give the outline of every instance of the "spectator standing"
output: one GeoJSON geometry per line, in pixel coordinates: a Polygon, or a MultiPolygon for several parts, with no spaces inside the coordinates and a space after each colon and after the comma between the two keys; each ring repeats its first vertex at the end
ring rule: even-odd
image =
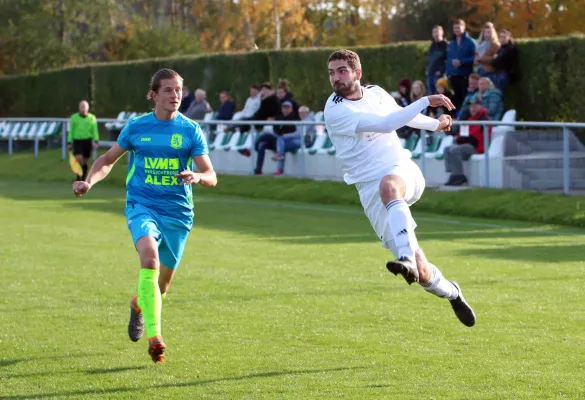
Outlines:
{"type": "Polygon", "coordinates": [[[447,59],[446,72],[449,78],[450,84],[453,89],[455,101],[454,104],[458,109],[462,104],[466,94],[467,82],[469,76],[473,71],[473,66],[476,50],[476,42],[469,35],[466,31],[466,26],[464,20],[458,19],[453,23],[453,30],[454,36],[449,45],[447,59]]]}
{"type": "Polygon", "coordinates": [[[429,94],[436,94],[436,83],[445,73],[446,67],[448,43],[444,38],[444,32],[443,27],[439,25],[435,25],[432,29],[432,41],[428,51],[427,59],[426,74],[427,86],[429,94]]]}
{"type": "Polygon", "coordinates": [[[492,22],[487,22],[484,27],[478,41],[476,49],[476,56],[474,62],[478,67],[478,72],[481,77],[491,77],[494,72],[494,69],[491,63],[500,48],[500,42],[495,28],[492,22]]]}
{"type": "Polygon", "coordinates": [[[501,46],[491,63],[495,71],[493,76],[493,80],[496,87],[503,93],[514,76],[513,74],[515,70],[517,59],[518,51],[511,34],[510,30],[505,28],[500,31],[500,40],[501,46]]]}

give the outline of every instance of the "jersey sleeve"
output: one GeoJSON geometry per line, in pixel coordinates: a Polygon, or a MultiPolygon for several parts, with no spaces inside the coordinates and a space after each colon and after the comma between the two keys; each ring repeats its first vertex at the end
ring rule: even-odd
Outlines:
{"type": "Polygon", "coordinates": [[[342,103],[326,106],[325,115],[325,124],[328,132],[345,136],[356,136],[357,132],[356,131],[358,125],[361,118],[363,118],[362,113],[354,111],[343,105],[342,103]]]}
{"type": "Polygon", "coordinates": [[[125,126],[122,130],[117,140],[117,143],[123,148],[128,151],[132,151],[133,149],[130,136],[131,135],[132,125],[132,120],[130,120],[125,126]]]}
{"type": "Polygon", "coordinates": [[[199,124],[195,124],[192,141],[191,150],[191,157],[205,155],[209,154],[207,142],[204,134],[199,124]]]}
{"type": "MultiPolygon", "coordinates": [[[[431,118],[423,114],[418,113],[412,120],[405,125],[415,129],[421,129],[429,131],[436,131],[439,126],[439,120],[431,118]]],[[[396,100],[389,94],[383,89],[379,88],[380,91],[383,92],[384,101],[388,108],[394,111],[404,108],[397,104],[396,100]]]]}

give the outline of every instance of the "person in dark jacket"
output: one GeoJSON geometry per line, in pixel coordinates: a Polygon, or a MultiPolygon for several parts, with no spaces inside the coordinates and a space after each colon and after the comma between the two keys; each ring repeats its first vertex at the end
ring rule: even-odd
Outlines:
{"type": "MultiPolygon", "coordinates": [[[[265,120],[274,119],[280,112],[280,103],[272,86],[271,82],[266,82],[261,85],[261,101],[260,108],[256,111],[252,117],[242,119],[242,121],[249,120],[265,120]]],[[[250,129],[249,125],[240,127],[241,132],[246,132],[250,129]]],[[[259,131],[263,126],[256,126],[255,129],[259,131]]]]}
{"type": "MultiPolygon", "coordinates": [[[[467,178],[464,174],[463,161],[468,159],[474,154],[483,154],[485,150],[483,127],[482,125],[468,125],[464,126],[455,126],[453,131],[455,135],[455,144],[444,149],[444,159],[446,172],[451,174],[445,185],[452,186],[459,186],[467,183],[467,178]],[[464,130],[467,130],[466,134],[462,134],[464,130]]],[[[461,119],[469,121],[489,120],[488,112],[483,106],[479,98],[476,98],[470,102],[469,111],[465,112],[461,119]]],[[[489,134],[491,134],[491,125],[489,128],[489,134]]]]}
{"type": "Polygon", "coordinates": [[[495,68],[495,72],[493,75],[494,85],[503,93],[505,89],[512,79],[514,74],[517,60],[518,52],[516,45],[513,40],[511,31],[505,28],[500,31],[500,42],[501,46],[495,57],[491,62],[491,65],[495,68]]]}
{"type": "MultiPolygon", "coordinates": [[[[271,150],[278,154],[274,159],[279,162],[274,175],[281,175],[284,170],[284,152],[300,148],[300,136],[296,135],[296,125],[274,125],[274,133],[266,133],[262,134],[256,143],[255,148],[257,154],[256,167],[253,174],[258,175],[262,174],[262,169],[264,162],[266,150],[271,150]]],[[[292,102],[286,101],[282,105],[282,113],[275,117],[274,121],[298,121],[299,117],[293,111],[292,102]]]]}
{"type": "Polygon", "coordinates": [[[429,48],[426,69],[428,95],[436,94],[436,83],[445,73],[446,67],[448,43],[444,38],[444,32],[442,26],[438,25],[435,25],[432,30],[432,36],[433,40],[429,48]]]}
{"type": "MultiPolygon", "coordinates": [[[[277,163],[277,168],[274,175],[280,175],[284,173],[285,153],[297,150],[301,147],[301,132],[297,132],[297,128],[296,125],[274,125],[274,132],[276,135],[276,153],[273,158],[277,163]]],[[[281,106],[282,113],[275,118],[275,121],[299,121],[300,117],[294,113],[293,104],[289,101],[284,101],[281,106]]]]}
{"type": "Polygon", "coordinates": [[[473,72],[473,68],[476,52],[476,44],[475,40],[471,38],[465,30],[466,26],[463,20],[459,19],[454,22],[453,27],[454,36],[449,44],[448,48],[446,70],[451,87],[453,88],[455,100],[454,104],[456,108],[460,107],[466,95],[468,79],[469,75],[473,72]]]}
{"type": "Polygon", "coordinates": [[[235,104],[233,100],[227,91],[222,91],[219,96],[220,100],[220,104],[221,104],[215,119],[220,120],[231,120],[234,114],[235,110],[235,104]]]}

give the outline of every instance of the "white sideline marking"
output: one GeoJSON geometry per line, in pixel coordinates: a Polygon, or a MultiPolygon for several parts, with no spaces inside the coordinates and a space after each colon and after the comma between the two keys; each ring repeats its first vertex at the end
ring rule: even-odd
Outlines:
{"type": "MultiPolygon", "coordinates": [[[[284,202],[282,203],[272,200],[254,199],[249,200],[234,198],[230,198],[227,196],[213,196],[204,195],[197,199],[204,202],[208,201],[250,205],[263,205],[267,206],[309,211],[318,211],[338,213],[358,215],[365,215],[363,211],[346,209],[309,204],[293,204],[284,202]]],[[[509,225],[464,221],[457,219],[457,217],[451,217],[454,219],[448,219],[429,217],[417,217],[416,220],[423,221],[484,228],[499,229],[505,229],[524,232],[541,233],[550,235],[573,236],[585,236],[585,233],[572,232],[568,231],[554,231],[543,229],[514,227],[509,225]]]]}

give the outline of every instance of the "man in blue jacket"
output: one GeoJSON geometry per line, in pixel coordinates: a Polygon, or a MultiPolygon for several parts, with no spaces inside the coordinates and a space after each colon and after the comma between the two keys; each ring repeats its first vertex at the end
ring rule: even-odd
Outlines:
{"type": "Polygon", "coordinates": [[[466,26],[464,20],[456,19],[453,25],[454,38],[450,41],[447,54],[447,59],[446,72],[449,78],[450,84],[454,91],[454,96],[453,103],[457,109],[461,106],[466,95],[467,87],[467,81],[469,76],[473,71],[473,66],[476,49],[476,44],[475,40],[471,38],[465,30],[466,26]]]}

